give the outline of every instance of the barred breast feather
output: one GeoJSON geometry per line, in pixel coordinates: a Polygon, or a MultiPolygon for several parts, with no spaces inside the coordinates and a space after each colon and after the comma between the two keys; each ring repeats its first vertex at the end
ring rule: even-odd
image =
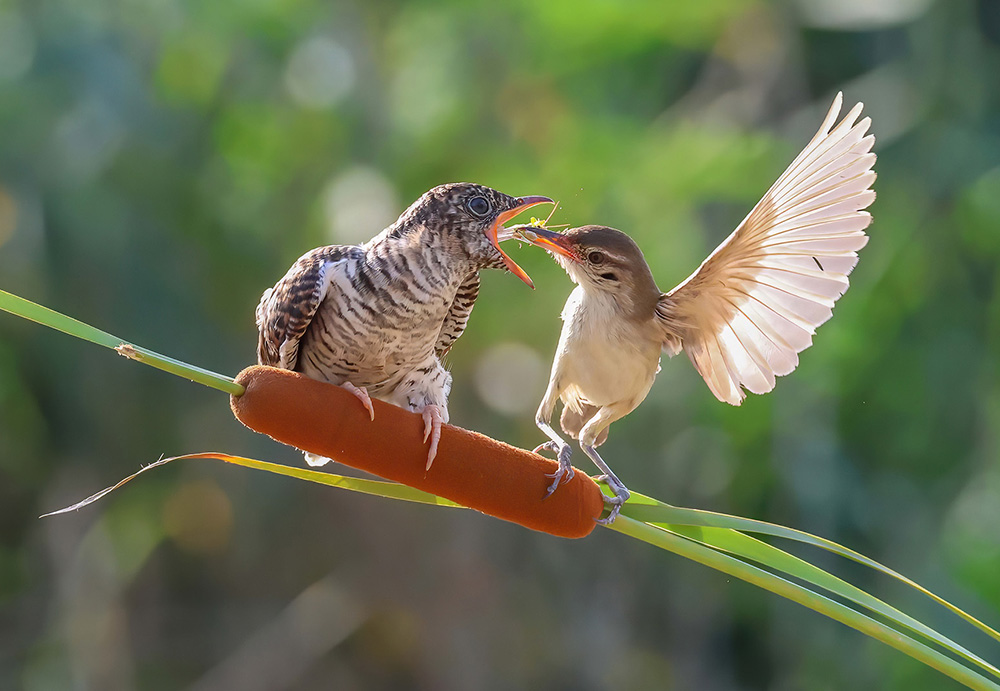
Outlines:
{"type": "Polygon", "coordinates": [[[257,308],[257,324],[260,331],[257,360],[262,364],[295,370],[321,380],[372,387],[371,395],[389,400],[395,387],[414,387],[413,376],[442,380],[439,360],[463,333],[478,294],[479,282],[478,270],[468,273],[463,280],[450,274],[431,248],[388,246],[384,243],[365,246],[331,246],[318,248],[302,256],[273,288],[265,291],[257,308]]]}
{"type": "Polygon", "coordinates": [[[480,279],[478,271],[469,274],[459,287],[445,319],[442,324],[435,347],[435,351],[438,357],[444,357],[464,331],[478,295],[480,286],[480,279]]]}

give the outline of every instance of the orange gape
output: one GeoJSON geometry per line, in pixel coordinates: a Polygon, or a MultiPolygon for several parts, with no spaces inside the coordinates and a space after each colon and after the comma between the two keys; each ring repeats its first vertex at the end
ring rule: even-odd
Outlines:
{"type": "Polygon", "coordinates": [[[230,399],[233,412],[243,424],[280,442],[330,458],[344,464],[454,501],[489,515],[561,537],[576,538],[590,534],[605,505],[598,485],[580,470],[556,492],[545,498],[551,479],[545,476],[559,468],[556,462],[474,432],[444,424],[437,456],[430,470],[425,470],[427,454],[422,416],[373,398],[375,421],[354,395],[337,386],[315,380],[291,371],[254,365],[242,371],[235,380],[247,390],[242,396],[230,399]]]}

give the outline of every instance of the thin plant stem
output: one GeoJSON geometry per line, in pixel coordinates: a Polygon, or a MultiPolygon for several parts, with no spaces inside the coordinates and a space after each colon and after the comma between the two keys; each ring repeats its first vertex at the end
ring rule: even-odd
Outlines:
{"type": "Polygon", "coordinates": [[[0,289],[0,309],[70,335],[111,349],[128,358],[235,396],[244,394],[244,388],[229,377],[162,355],[150,350],[126,342],[122,339],[78,320],[0,289]]]}
{"type": "Polygon", "coordinates": [[[622,516],[607,528],[656,546],[750,583],[812,609],[870,636],[926,664],[972,689],[979,691],[1000,691],[1000,686],[951,658],[889,626],[840,603],[753,565],[662,528],[622,516]]]}

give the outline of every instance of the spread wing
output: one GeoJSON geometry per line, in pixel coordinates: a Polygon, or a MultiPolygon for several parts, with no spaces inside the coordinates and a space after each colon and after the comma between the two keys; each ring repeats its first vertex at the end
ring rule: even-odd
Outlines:
{"type": "Polygon", "coordinates": [[[359,247],[334,245],[314,249],[297,260],[277,284],[264,292],[256,310],[256,321],[259,331],[259,338],[257,354],[259,364],[294,370],[296,369],[299,344],[327,293],[329,271],[338,263],[363,250],[359,247]]]}
{"type": "Polygon", "coordinates": [[[435,351],[439,359],[443,357],[450,349],[454,343],[463,333],[478,295],[481,280],[477,271],[470,274],[459,287],[450,309],[441,327],[435,347],[435,351]]]}
{"type": "Polygon", "coordinates": [[[863,109],[860,102],[834,127],[843,99],[839,93],[818,132],[738,227],[685,282],[660,297],[656,313],[664,332],[664,349],[674,354],[683,349],[718,399],[738,406],[745,396],[744,388],[758,394],[772,390],[776,377],[790,373],[798,364],[798,353],[811,345],[814,330],[832,316],[832,306],[849,287],[848,276],[868,238],[863,231],[872,219],[864,209],[874,200],[874,135],[865,136],[871,121],[867,117],[854,124],[863,109]]]}

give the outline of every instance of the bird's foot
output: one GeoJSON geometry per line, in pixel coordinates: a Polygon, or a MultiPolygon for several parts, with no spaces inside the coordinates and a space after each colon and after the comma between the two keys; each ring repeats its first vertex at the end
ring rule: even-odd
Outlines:
{"type": "Polygon", "coordinates": [[[607,484],[615,494],[615,497],[603,496],[605,504],[611,507],[609,515],[603,518],[596,519],[596,522],[605,525],[609,525],[613,523],[619,515],[621,508],[624,504],[631,496],[629,491],[617,478],[605,474],[592,478],[597,482],[607,484]]]}
{"type": "Polygon", "coordinates": [[[428,405],[423,410],[422,415],[425,427],[423,440],[426,444],[430,439],[430,444],[426,466],[426,470],[430,470],[436,455],[441,434],[441,430],[444,418],[440,407],[435,405],[428,405]]]}
{"type": "Polygon", "coordinates": [[[369,412],[371,420],[374,421],[375,417],[375,414],[371,399],[365,387],[358,387],[349,382],[344,382],[340,386],[358,398],[369,412]]]}
{"type": "Polygon", "coordinates": [[[539,445],[533,449],[532,453],[539,454],[543,451],[551,451],[555,452],[559,449],[555,441],[548,441],[539,445]]]}
{"type": "Polygon", "coordinates": [[[545,498],[549,496],[557,489],[560,484],[571,481],[575,474],[575,470],[571,464],[571,456],[572,452],[571,447],[567,444],[558,444],[554,439],[540,445],[534,449],[534,453],[538,453],[543,450],[547,450],[556,453],[559,464],[558,469],[552,473],[546,473],[546,477],[553,478],[553,481],[547,490],[545,498]]]}

